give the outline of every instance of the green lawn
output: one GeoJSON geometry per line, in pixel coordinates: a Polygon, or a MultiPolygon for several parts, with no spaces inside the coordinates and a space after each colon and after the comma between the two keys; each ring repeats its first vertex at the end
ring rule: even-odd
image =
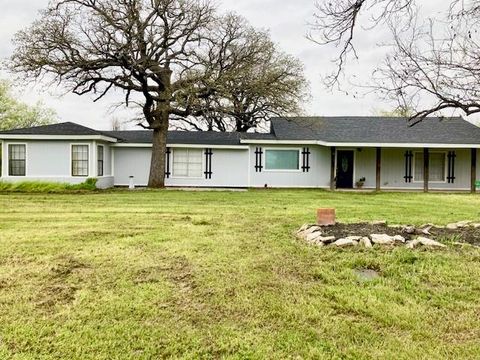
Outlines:
{"type": "Polygon", "coordinates": [[[444,223],[463,219],[480,220],[480,196],[436,194],[373,194],[331,193],[320,191],[261,190],[244,192],[118,191],[69,195],[25,194],[0,194],[0,359],[83,359],[231,358],[400,359],[475,359],[480,353],[480,249],[469,248],[430,252],[404,249],[348,250],[307,247],[291,235],[303,223],[313,221],[316,207],[337,207],[339,220],[346,222],[381,219],[394,223],[444,223]],[[353,272],[361,267],[379,270],[381,277],[369,282],[361,282],[353,272]]]}

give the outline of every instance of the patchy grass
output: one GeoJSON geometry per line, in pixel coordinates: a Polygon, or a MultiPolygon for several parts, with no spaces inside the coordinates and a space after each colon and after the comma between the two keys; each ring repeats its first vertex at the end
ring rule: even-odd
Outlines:
{"type": "Polygon", "coordinates": [[[102,359],[205,358],[426,359],[474,359],[480,352],[480,250],[470,247],[431,252],[394,249],[363,250],[319,249],[297,242],[291,233],[302,224],[313,221],[316,207],[336,207],[340,220],[346,222],[381,219],[394,223],[445,223],[465,219],[480,220],[480,197],[469,195],[425,194],[371,194],[331,193],[320,191],[259,190],[239,193],[231,192],[129,191],[99,192],[79,196],[64,194],[0,194],[0,359],[102,359]],[[369,281],[358,279],[357,270],[373,270],[381,276],[369,281]]]}
{"type": "Polygon", "coordinates": [[[91,191],[97,190],[96,185],[97,180],[93,178],[89,178],[84,182],[79,184],[57,183],[33,181],[17,182],[0,182],[0,192],[10,192],[33,193],[64,193],[68,192],[91,191]]]}

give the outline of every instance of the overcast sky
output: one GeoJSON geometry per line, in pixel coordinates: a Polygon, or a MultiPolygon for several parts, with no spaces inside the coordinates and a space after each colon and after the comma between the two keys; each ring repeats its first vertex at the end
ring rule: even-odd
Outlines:
{"type": "MultiPolygon", "coordinates": [[[[314,0],[216,0],[223,11],[234,11],[244,16],[255,26],[269,30],[273,39],[285,51],[300,58],[305,65],[307,78],[310,82],[311,94],[310,102],[305,105],[305,112],[309,115],[371,115],[377,111],[390,109],[391,105],[382,103],[375,95],[356,97],[338,92],[331,92],[326,90],[321,82],[321,75],[335,68],[330,61],[336,50],[318,46],[305,38],[309,28],[308,23],[312,21],[312,15],[314,11],[314,0]]],[[[18,88],[18,95],[24,102],[31,103],[41,100],[48,106],[56,110],[60,121],[71,121],[99,129],[110,129],[111,119],[115,117],[123,121],[128,120],[129,116],[125,111],[112,109],[112,105],[122,99],[110,96],[99,103],[93,103],[88,96],[81,97],[74,95],[60,96],[60,90],[38,86],[34,88],[18,88]]],[[[47,5],[48,0],[1,0],[2,8],[0,15],[0,58],[7,58],[13,51],[11,39],[17,31],[29,25],[37,16],[38,10],[47,5]]],[[[384,51],[378,44],[386,39],[387,34],[380,31],[374,31],[362,36],[358,44],[360,51],[360,62],[351,66],[349,70],[351,74],[356,74],[360,80],[367,79],[375,64],[383,58],[384,51]]],[[[8,74],[0,72],[0,78],[9,78],[8,74]]],[[[424,3],[438,3],[434,0],[429,0],[424,3]]]]}

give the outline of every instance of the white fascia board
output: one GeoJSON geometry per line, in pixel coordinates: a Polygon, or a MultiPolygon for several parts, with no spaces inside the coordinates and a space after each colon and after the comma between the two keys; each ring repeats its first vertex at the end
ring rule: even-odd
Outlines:
{"type": "MultiPolygon", "coordinates": [[[[348,147],[370,147],[393,148],[458,148],[480,148],[480,144],[440,144],[418,143],[330,143],[325,146],[348,147]]],[[[322,143],[318,145],[323,145],[322,143]]]]}
{"type": "Polygon", "coordinates": [[[480,148],[480,144],[439,144],[417,143],[358,143],[336,142],[314,141],[277,140],[241,140],[241,143],[248,144],[287,145],[316,145],[330,147],[371,147],[394,148],[480,148]]]}
{"type": "MultiPolygon", "coordinates": [[[[167,144],[167,147],[174,148],[199,148],[204,149],[202,148],[223,149],[247,150],[250,148],[248,146],[236,145],[222,145],[200,144],[167,144]]],[[[153,144],[143,143],[117,143],[111,147],[128,148],[151,148],[153,144]]]]}
{"type": "Polygon", "coordinates": [[[276,145],[274,144],[283,145],[319,145],[319,141],[307,140],[254,140],[246,140],[242,139],[239,141],[243,144],[259,144],[276,145]]]}
{"type": "Polygon", "coordinates": [[[96,140],[109,142],[116,143],[118,139],[102,135],[33,135],[11,134],[0,134],[0,139],[11,140],[71,140],[75,141],[84,140],[96,140]]]}

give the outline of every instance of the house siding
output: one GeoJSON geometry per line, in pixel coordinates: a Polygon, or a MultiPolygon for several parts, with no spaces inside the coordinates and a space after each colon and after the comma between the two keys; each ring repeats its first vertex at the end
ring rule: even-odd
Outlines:
{"type": "MultiPolygon", "coordinates": [[[[406,183],[404,178],[405,174],[405,153],[406,149],[382,149],[382,158],[381,185],[382,189],[398,189],[423,190],[423,182],[415,182],[413,179],[411,183],[406,183]]],[[[471,154],[469,149],[456,149],[455,172],[455,182],[451,184],[447,182],[429,182],[429,188],[432,190],[470,190],[470,168],[471,154]]],[[[430,151],[439,152],[447,152],[453,149],[433,149],[430,151]]],[[[417,148],[415,149],[409,149],[414,153],[423,152],[423,148],[417,148]]]]}
{"type": "MultiPolygon", "coordinates": [[[[173,173],[166,180],[166,186],[177,187],[248,187],[248,150],[244,149],[221,149],[213,148],[212,161],[212,178],[207,180],[203,174],[205,170],[205,159],[203,160],[202,173],[202,177],[198,178],[189,178],[175,177],[173,173]]],[[[151,148],[114,147],[114,160],[115,186],[129,186],[130,176],[134,176],[134,184],[137,186],[146,186],[148,181],[151,157],[151,148]]],[[[171,154],[170,161],[170,172],[172,172],[173,158],[173,154],[171,154]]]]}
{"type": "MultiPolygon", "coordinates": [[[[60,183],[79,184],[84,182],[88,178],[97,178],[97,170],[96,141],[38,141],[30,140],[26,141],[18,140],[4,140],[2,143],[2,181],[20,182],[27,181],[56,182],[60,183]],[[26,176],[8,176],[8,144],[26,144],[26,176]],[[80,145],[89,145],[89,175],[86,177],[75,177],[71,176],[71,144],[80,145]]],[[[107,188],[113,186],[113,178],[111,169],[110,154],[110,146],[106,143],[97,143],[104,145],[104,149],[106,158],[105,169],[105,176],[98,179],[97,183],[97,187],[102,188],[107,188]]]]}
{"type": "MultiPolygon", "coordinates": [[[[97,186],[101,188],[129,185],[129,176],[134,176],[135,186],[147,186],[151,155],[151,146],[127,147],[116,146],[104,141],[40,140],[3,140],[1,144],[2,148],[2,181],[34,181],[57,182],[76,184],[84,182],[87,177],[71,177],[71,144],[88,144],[90,148],[89,178],[97,178],[97,186]],[[8,177],[8,144],[27,144],[26,177],[8,177]],[[97,177],[97,145],[104,145],[104,176],[97,177]]],[[[166,180],[166,185],[172,187],[228,187],[245,188],[249,187],[300,188],[330,188],[331,148],[317,145],[253,145],[243,148],[213,148],[212,163],[212,178],[180,178],[172,174],[166,180]],[[269,149],[297,149],[301,152],[306,147],[310,150],[309,163],[310,169],[306,172],[301,170],[302,162],[300,157],[300,171],[270,171],[265,168],[265,151],[269,149]],[[257,147],[262,149],[262,171],[256,171],[256,152],[257,147]]],[[[423,190],[423,182],[405,183],[405,151],[410,150],[416,153],[422,153],[424,148],[383,148],[381,166],[381,190],[423,190]]],[[[451,184],[447,182],[429,182],[429,189],[434,190],[469,191],[471,184],[471,149],[433,149],[431,151],[456,151],[455,168],[455,182],[451,184]]],[[[355,157],[354,183],[365,177],[364,189],[374,189],[376,185],[376,148],[356,148],[338,147],[337,150],[354,150],[355,157]]],[[[480,158],[477,156],[477,169],[476,178],[480,180],[480,158]]],[[[173,168],[173,159],[170,158],[171,172],[173,168]]],[[[202,175],[205,170],[205,159],[203,155],[204,161],[202,175]]]]}
{"type": "Polygon", "coordinates": [[[316,188],[330,188],[330,170],[331,152],[330,148],[316,145],[311,146],[303,145],[265,145],[259,146],[251,145],[250,150],[250,187],[293,187],[316,188]],[[308,147],[310,151],[310,168],[308,172],[303,172],[301,168],[302,164],[300,158],[300,171],[265,170],[265,150],[272,149],[297,149],[301,152],[304,147],[308,147]],[[262,164],[263,168],[261,172],[256,170],[256,156],[255,152],[257,147],[262,149],[262,164]]]}

